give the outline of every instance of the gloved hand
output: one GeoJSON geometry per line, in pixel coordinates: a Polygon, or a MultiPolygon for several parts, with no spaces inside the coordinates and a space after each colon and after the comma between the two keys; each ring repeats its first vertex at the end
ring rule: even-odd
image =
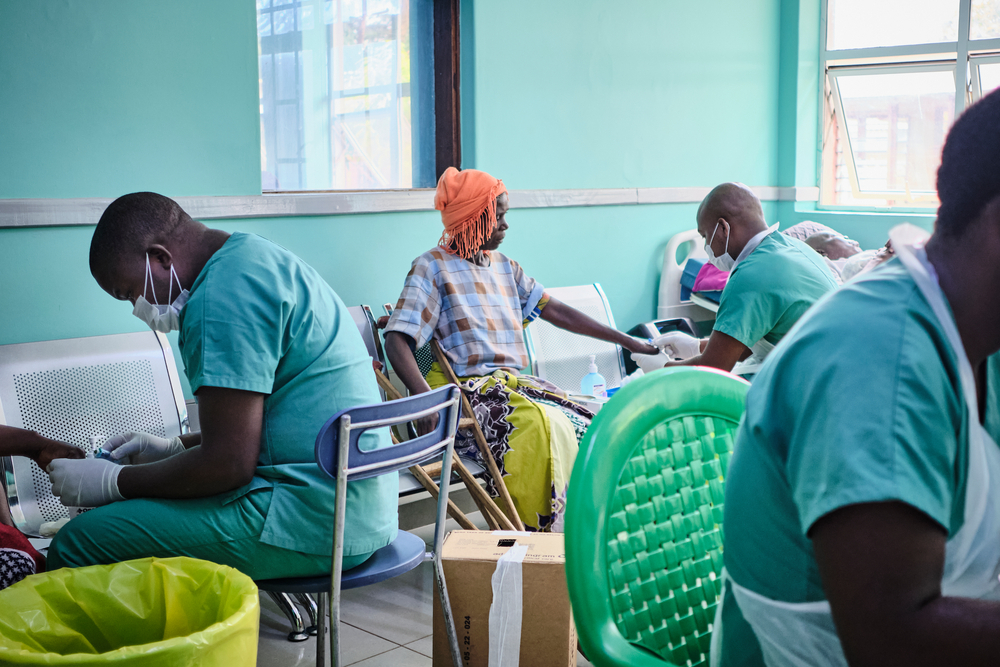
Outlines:
{"type": "Polygon", "coordinates": [[[683,360],[689,359],[700,354],[700,339],[694,337],[682,332],[674,331],[662,335],[652,340],[652,344],[657,347],[665,351],[676,359],[683,360]]]}
{"type": "Polygon", "coordinates": [[[125,499],[119,491],[117,481],[122,467],[109,461],[98,459],[75,460],[71,459],[55,459],[46,469],[50,476],[53,494],[59,498],[64,505],[79,507],[96,507],[125,499]]]}
{"type": "Polygon", "coordinates": [[[641,369],[645,374],[663,368],[671,359],[662,351],[654,355],[633,353],[630,355],[632,359],[641,369]]]}
{"type": "Polygon", "coordinates": [[[109,453],[113,461],[129,465],[144,464],[159,461],[186,450],[179,437],[175,437],[169,440],[140,432],[129,432],[108,439],[101,447],[109,453]]]}

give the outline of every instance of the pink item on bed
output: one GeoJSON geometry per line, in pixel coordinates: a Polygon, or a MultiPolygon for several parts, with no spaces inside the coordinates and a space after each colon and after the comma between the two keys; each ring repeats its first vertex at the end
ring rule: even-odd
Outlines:
{"type": "Polygon", "coordinates": [[[719,291],[723,290],[730,274],[720,270],[710,263],[706,263],[700,270],[695,279],[693,288],[693,292],[719,291]]]}

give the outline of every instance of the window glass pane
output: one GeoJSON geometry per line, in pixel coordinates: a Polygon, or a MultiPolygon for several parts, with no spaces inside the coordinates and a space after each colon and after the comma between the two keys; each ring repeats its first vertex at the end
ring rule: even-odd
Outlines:
{"type": "Polygon", "coordinates": [[[861,193],[877,194],[890,201],[890,205],[936,206],[935,180],[944,138],[954,118],[955,104],[954,75],[952,71],[908,72],[862,75],[839,75],[837,79],[846,127],[861,193]]]}
{"type": "Polygon", "coordinates": [[[433,45],[433,0],[257,0],[259,53],[262,175],[263,190],[272,191],[430,187],[434,186],[433,45]]]}
{"type": "Polygon", "coordinates": [[[981,90],[983,96],[987,95],[1000,87],[1000,63],[992,63],[988,64],[978,65],[981,90]]]}
{"type": "Polygon", "coordinates": [[[827,50],[906,45],[956,41],[958,36],[959,0],[829,0],[827,50]]]}
{"type": "Polygon", "coordinates": [[[970,35],[970,39],[987,39],[1000,37],[1000,0],[972,0],[970,35]]]}

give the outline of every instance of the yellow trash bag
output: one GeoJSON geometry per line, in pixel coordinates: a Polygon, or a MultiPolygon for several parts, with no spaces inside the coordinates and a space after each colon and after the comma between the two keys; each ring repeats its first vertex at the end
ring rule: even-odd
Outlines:
{"type": "Polygon", "coordinates": [[[259,601],[257,587],[249,577],[230,567],[190,558],[179,557],[166,559],[148,558],[108,565],[58,570],[31,576],[0,592],[0,665],[90,665],[125,664],[136,667],[184,666],[210,667],[255,666],[259,631],[259,601]]]}

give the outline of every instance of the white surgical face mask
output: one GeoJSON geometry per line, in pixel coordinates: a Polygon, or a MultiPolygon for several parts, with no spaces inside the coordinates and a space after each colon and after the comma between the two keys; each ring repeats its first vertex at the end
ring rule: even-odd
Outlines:
{"type": "Polygon", "coordinates": [[[728,235],[724,252],[721,256],[716,256],[711,248],[711,244],[718,229],[720,223],[718,221],[710,239],[705,245],[705,250],[711,264],[712,264],[721,271],[730,272],[736,262],[728,253],[728,235]]]}
{"type": "Polygon", "coordinates": [[[166,333],[180,329],[179,318],[180,312],[188,300],[189,292],[182,287],[173,265],[171,266],[170,289],[168,295],[168,302],[163,305],[158,304],[149,261],[147,253],[146,260],[146,274],[144,282],[144,293],[136,299],[133,314],[144,322],[154,331],[166,333]],[[177,299],[172,299],[172,287],[176,280],[180,291],[177,299]],[[153,290],[154,303],[149,303],[145,296],[147,287],[153,290]]]}

